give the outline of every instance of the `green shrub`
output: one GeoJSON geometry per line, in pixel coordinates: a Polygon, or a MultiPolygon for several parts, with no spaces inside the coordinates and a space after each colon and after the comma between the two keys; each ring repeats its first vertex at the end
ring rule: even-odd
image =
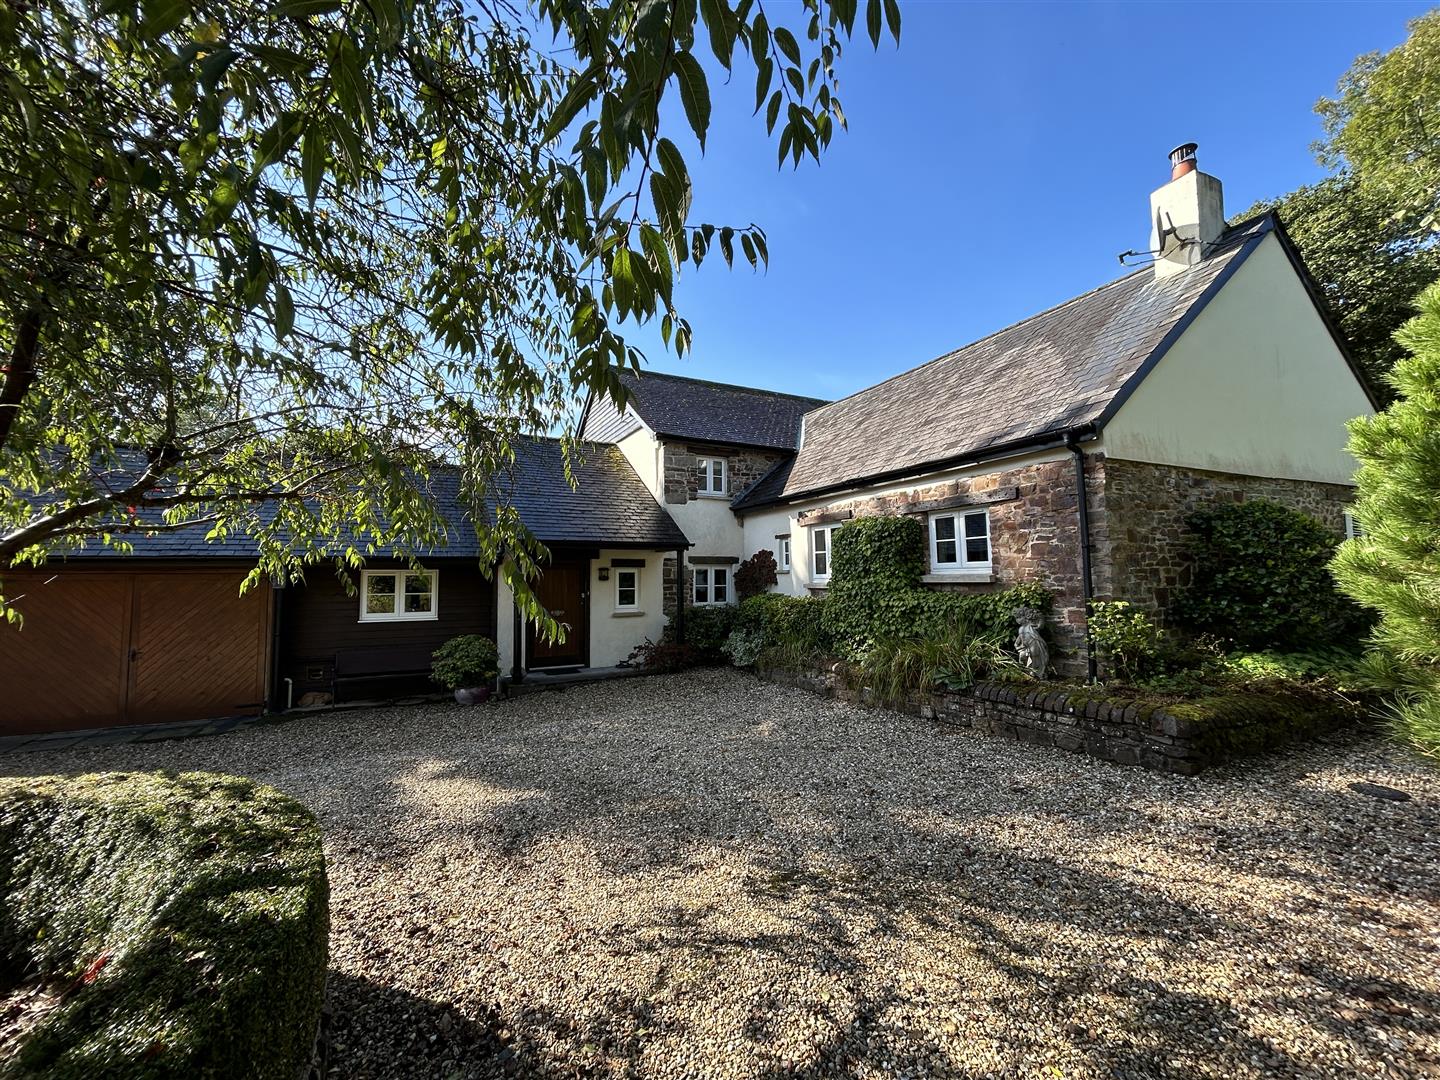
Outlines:
{"type": "Polygon", "coordinates": [[[452,637],[432,654],[432,679],[451,690],[486,685],[493,682],[499,673],[498,649],[494,641],[483,635],[474,634],[452,637]]]}
{"type": "Polygon", "coordinates": [[[1088,623],[1088,631],[1107,674],[1128,683],[1134,683],[1156,672],[1164,643],[1162,632],[1147,614],[1125,601],[1091,601],[1088,623]]]}
{"type": "Polygon", "coordinates": [[[1336,533],[1308,515],[1266,500],[1224,504],[1195,515],[1190,521],[1189,554],[1193,564],[1191,585],[1177,597],[1176,614],[1184,624],[1246,649],[1290,649],[1351,640],[1363,632],[1364,616],[1356,605],[1340,593],[1328,567],[1340,539],[1336,533]]]}
{"type": "Polygon", "coordinates": [[[729,636],[723,646],[724,653],[735,666],[745,668],[753,666],[766,646],[766,639],[763,631],[757,628],[737,627],[729,636]]]}
{"type": "Polygon", "coordinates": [[[822,597],[799,597],[774,593],[767,593],[744,600],[738,607],[737,626],[761,631],[768,646],[788,646],[822,655],[831,650],[831,642],[825,628],[824,614],[826,602],[822,597]]]}
{"type": "Polygon", "coordinates": [[[193,773],[30,778],[0,782],[0,950],[12,981],[25,977],[51,978],[70,987],[62,1001],[31,1028],[0,1064],[4,1078],[159,1080],[163,1078],[293,1078],[310,1056],[322,1005],[327,964],[328,890],[319,829],[310,812],[273,788],[235,777],[193,773]]]}
{"type": "Polygon", "coordinates": [[[1440,754],[1440,284],[1423,291],[1416,302],[1420,314],[1397,332],[1396,338],[1412,355],[1396,364],[1388,378],[1398,397],[1380,415],[1351,421],[1349,450],[1360,462],[1354,513],[1363,535],[1341,546],[1332,568],[1344,591],[1380,617],[1372,640],[1379,653],[1370,663],[1372,681],[1395,694],[1394,719],[1404,736],[1431,753],[1440,754]]]}
{"type": "Polygon", "coordinates": [[[777,584],[778,579],[777,575],[778,565],[772,552],[766,549],[762,549],[738,565],[734,574],[734,585],[737,598],[742,602],[748,598],[765,594],[769,588],[777,584]]]}
{"type": "MultiPolygon", "coordinates": [[[[724,660],[723,645],[737,624],[739,616],[737,607],[728,605],[687,607],[684,614],[684,643],[695,651],[700,662],[716,663],[724,660]]],[[[674,644],[676,627],[673,618],[666,626],[663,641],[674,644]]]]}
{"type": "Polygon", "coordinates": [[[832,575],[824,610],[825,628],[835,649],[846,657],[859,658],[876,642],[987,636],[1009,637],[1015,631],[1011,612],[1022,605],[1049,612],[1052,595],[1039,584],[1025,583],[1003,590],[980,593],[941,592],[922,587],[921,580],[928,559],[925,531],[918,519],[909,517],[873,517],[854,520],[833,534],[832,575]]]}

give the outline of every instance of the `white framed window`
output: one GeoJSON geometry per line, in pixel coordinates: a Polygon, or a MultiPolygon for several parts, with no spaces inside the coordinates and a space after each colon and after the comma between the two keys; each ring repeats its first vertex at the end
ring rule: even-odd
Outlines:
{"type": "Polygon", "coordinates": [[[930,560],[932,572],[990,570],[991,556],[988,510],[977,510],[931,515],[929,520],[930,542],[930,560]]]}
{"type": "Polygon", "coordinates": [[[788,536],[776,537],[776,552],[777,572],[788,573],[791,568],[791,538],[788,536]]]}
{"type": "Polygon", "coordinates": [[[615,605],[617,611],[635,611],[639,609],[640,597],[640,575],[638,569],[626,568],[616,568],[615,575],[616,594],[615,605]]]}
{"type": "Polygon", "coordinates": [[[698,494],[712,496],[724,496],[727,492],[727,463],[724,457],[700,457],[698,461],[699,481],[698,494]]]}
{"type": "Polygon", "coordinates": [[[1358,522],[1352,512],[1346,511],[1344,514],[1344,522],[1345,536],[1347,540],[1358,539],[1364,535],[1363,529],[1358,522]]]}
{"type": "Polygon", "coordinates": [[[693,568],[693,601],[696,606],[723,605],[729,603],[729,568],[700,566],[693,568]]]}
{"type": "Polygon", "coordinates": [[[363,570],[361,574],[359,622],[436,620],[438,616],[438,572],[433,570],[420,571],[404,570],[363,570]]]}
{"type": "Polygon", "coordinates": [[[811,576],[813,581],[827,581],[830,575],[833,540],[833,535],[840,525],[815,526],[811,531],[811,576]]]}

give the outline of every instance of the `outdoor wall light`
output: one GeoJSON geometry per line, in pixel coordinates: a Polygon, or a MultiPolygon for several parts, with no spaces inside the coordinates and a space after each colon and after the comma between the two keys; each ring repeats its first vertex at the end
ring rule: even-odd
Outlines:
{"type": "Polygon", "coordinates": [[[598,576],[600,581],[608,581],[610,576],[610,568],[601,566],[598,570],[598,576]]]}

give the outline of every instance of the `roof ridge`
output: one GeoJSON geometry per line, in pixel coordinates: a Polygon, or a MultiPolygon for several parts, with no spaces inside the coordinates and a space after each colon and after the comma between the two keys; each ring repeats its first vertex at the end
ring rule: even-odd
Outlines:
{"type": "Polygon", "coordinates": [[[718,388],[792,399],[799,401],[814,402],[821,405],[831,403],[827,400],[814,397],[769,389],[675,374],[651,369],[637,372],[629,369],[621,369],[621,374],[632,374],[638,379],[651,377],[681,381],[718,388]]]}

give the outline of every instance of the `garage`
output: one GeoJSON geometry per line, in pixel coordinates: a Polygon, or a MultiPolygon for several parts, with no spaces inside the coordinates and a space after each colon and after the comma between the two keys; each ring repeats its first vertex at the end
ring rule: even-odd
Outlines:
{"type": "Polygon", "coordinates": [[[0,734],[6,735],[259,714],[265,707],[272,593],[267,585],[239,593],[245,570],[146,567],[142,570],[67,567],[4,574],[4,594],[24,619],[19,625],[0,622],[0,734]]]}

